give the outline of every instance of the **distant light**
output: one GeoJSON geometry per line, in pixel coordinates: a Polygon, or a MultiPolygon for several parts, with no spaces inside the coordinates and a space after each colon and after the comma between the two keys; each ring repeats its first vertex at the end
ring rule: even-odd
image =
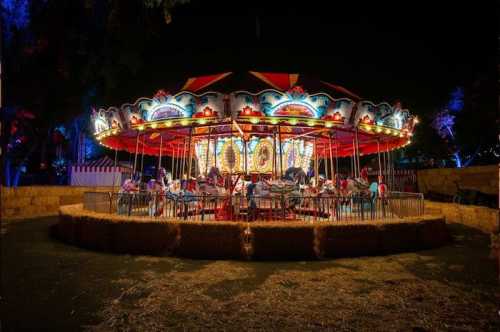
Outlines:
{"type": "Polygon", "coordinates": [[[271,124],[277,125],[275,124],[278,124],[278,119],[274,118],[272,120],[271,118],[271,122],[270,120],[271,124]]]}
{"type": "Polygon", "coordinates": [[[170,121],[165,121],[165,126],[169,127],[172,126],[172,122],[170,121]]]}
{"type": "Polygon", "coordinates": [[[199,118],[198,123],[203,125],[207,123],[206,119],[200,119],[199,118]]]}
{"type": "Polygon", "coordinates": [[[181,125],[186,126],[188,124],[188,120],[186,119],[182,119],[184,120],[181,120],[180,124],[181,122],[181,125]]]}
{"type": "Polygon", "coordinates": [[[292,125],[297,125],[298,122],[297,119],[293,118],[289,120],[289,123],[292,125]]]}
{"type": "Polygon", "coordinates": [[[314,120],[310,120],[309,122],[308,120],[308,125],[312,127],[313,126],[315,125],[315,121],[314,120]]]}
{"type": "Polygon", "coordinates": [[[377,127],[376,130],[377,134],[378,133],[382,132],[382,128],[381,127],[377,127]]]}
{"type": "Polygon", "coordinates": [[[253,124],[258,124],[260,120],[257,118],[254,117],[250,119],[250,122],[253,124]]]}
{"type": "Polygon", "coordinates": [[[329,128],[333,126],[333,123],[329,121],[328,121],[326,122],[325,123],[325,127],[329,128]]]}
{"type": "Polygon", "coordinates": [[[151,128],[155,129],[156,127],[157,129],[157,123],[152,123],[151,126],[151,128]]]}
{"type": "Polygon", "coordinates": [[[138,127],[138,131],[139,130],[141,131],[145,129],[144,125],[142,125],[138,127]]]}

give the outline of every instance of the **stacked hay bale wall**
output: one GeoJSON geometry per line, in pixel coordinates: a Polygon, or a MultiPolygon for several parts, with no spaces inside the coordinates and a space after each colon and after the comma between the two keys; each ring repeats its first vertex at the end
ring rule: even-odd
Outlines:
{"type": "Polygon", "coordinates": [[[499,191],[499,165],[488,165],[486,166],[479,166],[460,168],[444,168],[417,170],[418,191],[425,194],[430,192],[439,193],[445,195],[455,195],[457,190],[456,182],[460,188],[465,189],[477,190],[483,193],[493,195],[498,195],[499,191]]]}
{"type": "Polygon", "coordinates": [[[112,187],[87,187],[65,186],[25,186],[15,188],[5,187],[1,187],[1,217],[5,220],[18,220],[30,218],[49,216],[54,216],[58,214],[59,208],[61,206],[72,204],[83,203],[83,192],[93,191],[104,192],[112,190],[112,187]]]}
{"type": "Polygon", "coordinates": [[[499,210],[480,206],[453,204],[455,203],[446,203],[425,201],[425,211],[430,214],[437,215],[444,215],[446,222],[459,223],[480,230],[486,233],[498,233],[500,230],[499,210]]]}
{"type": "Polygon", "coordinates": [[[187,222],[176,220],[160,220],[148,217],[128,217],[87,211],[79,204],[62,207],[57,232],[58,236],[65,241],[86,248],[121,253],[162,255],[171,254],[192,258],[225,259],[289,260],[320,259],[324,257],[340,257],[384,254],[438,247],[448,242],[450,238],[443,218],[425,216],[386,221],[376,221],[372,223],[288,223],[278,222],[258,223],[218,222],[187,222]]]}

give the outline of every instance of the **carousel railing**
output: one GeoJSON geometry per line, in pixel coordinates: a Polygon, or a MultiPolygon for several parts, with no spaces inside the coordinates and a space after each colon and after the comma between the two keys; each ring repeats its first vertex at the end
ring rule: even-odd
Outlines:
{"type": "Polygon", "coordinates": [[[334,222],[371,220],[397,218],[424,215],[424,210],[423,194],[414,193],[392,192],[385,198],[355,195],[350,197],[332,196],[296,196],[284,194],[264,197],[260,196],[246,197],[242,195],[225,196],[197,195],[176,196],[169,194],[156,194],[147,192],[125,193],[107,193],[87,192],[84,196],[84,208],[92,211],[117,214],[128,216],[148,216],[160,219],[169,220],[173,219],[191,221],[220,221],[224,220],[239,221],[290,221],[294,220],[307,222],[326,221],[334,222]]]}

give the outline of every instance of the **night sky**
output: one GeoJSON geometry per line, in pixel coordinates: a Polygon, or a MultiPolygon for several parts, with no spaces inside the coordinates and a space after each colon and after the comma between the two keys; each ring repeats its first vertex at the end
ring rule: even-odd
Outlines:
{"type": "Polygon", "coordinates": [[[495,75],[495,60],[496,42],[494,8],[473,6],[469,3],[455,3],[451,5],[440,5],[435,1],[411,3],[402,2],[381,6],[377,3],[327,6],[327,2],[301,2],[300,7],[296,5],[246,5],[235,1],[232,6],[226,4],[217,6],[215,1],[194,1],[187,5],[181,5],[174,10],[172,23],[161,32],[162,46],[152,46],[151,57],[163,59],[167,76],[161,76],[163,69],[151,73],[151,80],[159,83],[171,76],[193,76],[224,71],[243,71],[247,70],[297,72],[311,75],[342,85],[366,98],[376,101],[400,99],[411,109],[424,109],[437,107],[443,101],[454,86],[468,84],[482,74],[495,75]],[[256,22],[258,18],[261,33],[257,39],[256,22]]]}

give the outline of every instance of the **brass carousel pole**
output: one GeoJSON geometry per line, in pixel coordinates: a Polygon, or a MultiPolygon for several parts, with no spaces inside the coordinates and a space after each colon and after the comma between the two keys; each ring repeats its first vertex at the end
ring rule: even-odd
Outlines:
{"type": "Polygon", "coordinates": [[[159,152],[158,169],[158,174],[159,172],[161,167],[162,151],[162,136],[160,133],[160,147],[159,152]]]}
{"type": "Polygon", "coordinates": [[[276,130],[274,130],[273,133],[273,153],[272,168],[273,177],[271,178],[276,179],[277,171],[276,154],[277,154],[276,134],[276,130]]]}
{"type": "Polygon", "coordinates": [[[358,129],[356,126],[355,133],[356,151],[357,170],[358,172],[357,177],[360,177],[360,159],[359,142],[358,133],[358,129]]]}
{"type": "Polygon", "coordinates": [[[384,181],[383,181],[385,184],[386,180],[387,179],[385,179],[387,175],[386,170],[386,155],[384,151],[383,153],[383,171],[382,176],[384,177],[384,181]]]}
{"type": "Polygon", "coordinates": [[[113,166],[113,186],[112,191],[114,194],[115,188],[116,177],[117,169],[117,155],[118,151],[119,150],[115,149],[114,168],[113,166]]]}
{"type": "Polygon", "coordinates": [[[211,127],[208,128],[209,132],[207,144],[206,157],[205,173],[205,177],[207,177],[208,173],[209,154],[210,143],[211,137],[211,127]]]}
{"type": "MultiPolygon", "coordinates": [[[[177,145],[177,166],[176,171],[177,175],[177,179],[181,180],[181,175],[182,169],[181,171],[182,159],[182,150],[181,145],[179,142],[177,145]]],[[[184,137],[183,140],[182,142],[184,142],[184,137]]]]}
{"type": "Polygon", "coordinates": [[[331,180],[334,181],[334,168],[333,159],[332,142],[332,133],[330,133],[329,138],[329,148],[330,166],[330,172],[331,180]]]}
{"type": "Polygon", "coordinates": [[[318,155],[317,142],[317,137],[315,137],[314,140],[314,145],[315,163],[315,186],[318,187],[319,181],[319,176],[318,171],[319,173],[318,155]]]}
{"type": "Polygon", "coordinates": [[[187,157],[189,158],[188,161],[188,169],[186,179],[190,179],[191,177],[191,167],[193,163],[193,155],[191,150],[191,146],[193,142],[193,128],[192,126],[189,130],[188,149],[188,153],[187,157]]]}
{"type": "Polygon", "coordinates": [[[284,177],[283,176],[283,147],[281,134],[280,125],[278,125],[278,130],[279,142],[280,160],[280,178],[284,177]]]}
{"type": "MultiPolygon", "coordinates": [[[[377,138],[377,150],[378,168],[378,179],[380,179],[380,177],[382,174],[381,157],[380,154],[380,140],[381,139],[377,138]]],[[[377,182],[379,182],[378,180],[377,182]]]]}
{"type": "Polygon", "coordinates": [[[143,180],[143,171],[144,157],[145,141],[145,134],[144,134],[142,142],[142,146],[141,163],[141,183],[143,180]]]}
{"type": "Polygon", "coordinates": [[[244,169],[245,175],[248,175],[248,164],[247,147],[248,143],[246,139],[243,136],[242,138],[244,145],[244,169]]]}
{"type": "Polygon", "coordinates": [[[183,140],[182,155],[181,167],[180,172],[180,177],[181,183],[184,178],[185,165],[186,149],[186,140],[184,136],[183,140]]]}
{"type": "Polygon", "coordinates": [[[139,132],[138,130],[136,138],[136,143],[135,154],[134,161],[133,174],[135,177],[136,170],[138,149],[139,139],[139,132]]]}
{"type": "Polygon", "coordinates": [[[188,166],[187,179],[189,179],[191,178],[192,166],[192,135],[193,129],[191,126],[190,131],[188,143],[188,155],[189,159],[188,162],[188,166]]]}
{"type": "Polygon", "coordinates": [[[329,174],[330,170],[329,168],[329,164],[328,162],[329,160],[327,156],[327,147],[325,143],[324,147],[323,152],[325,168],[325,178],[327,179],[331,178],[328,176],[332,174],[329,174]]]}
{"type": "Polygon", "coordinates": [[[219,137],[215,136],[214,141],[214,167],[218,168],[217,167],[217,152],[218,138],[219,137]]]}
{"type": "Polygon", "coordinates": [[[353,138],[352,147],[352,152],[353,152],[351,160],[351,173],[353,178],[356,178],[356,172],[355,155],[355,143],[353,138]]]}
{"type": "Polygon", "coordinates": [[[172,180],[175,179],[175,149],[173,145],[172,144],[172,148],[171,165],[171,170],[172,180]]]}

